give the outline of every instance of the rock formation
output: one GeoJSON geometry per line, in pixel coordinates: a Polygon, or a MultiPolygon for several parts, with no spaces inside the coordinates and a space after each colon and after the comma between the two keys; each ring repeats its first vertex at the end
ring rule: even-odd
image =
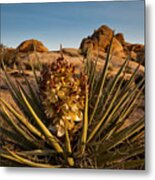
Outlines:
{"type": "Polygon", "coordinates": [[[20,52],[34,52],[32,51],[41,52],[48,52],[48,49],[44,46],[42,42],[39,41],[34,39],[29,39],[31,40],[27,40],[23,42],[17,47],[17,51],[20,52]]]}
{"type": "Polygon", "coordinates": [[[115,38],[120,42],[123,47],[123,49],[125,53],[125,54],[130,56],[131,60],[139,62],[144,65],[145,57],[145,46],[141,44],[133,44],[126,42],[123,34],[121,33],[119,33],[115,35],[115,38]]]}
{"type": "MultiPolygon", "coordinates": [[[[88,53],[96,53],[99,49],[99,53],[103,53],[104,52],[106,53],[110,43],[113,33],[112,29],[105,25],[103,25],[98,29],[94,31],[94,33],[86,38],[83,39],[80,45],[80,49],[82,54],[85,55],[88,53]]],[[[144,66],[145,56],[145,49],[144,45],[140,44],[133,44],[126,42],[123,34],[122,33],[118,33],[114,36],[112,46],[112,51],[111,51],[113,55],[118,57],[122,59],[122,58],[126,58],[128,55],[132,61],[141,62],[144,66]]]]}
{"type": "MultiPolygon", "coordinates": [[[[99,29],[94,31],[94,32],[91,36],[87,36],[89,37],[83,39],[81,43],[80,48],[83,54],[85,54],[89,51],[98,51],[98,49],[102,52],[107,52],[107,50],[110,44],[111,39],[113,35],[113,31],[108,26],[104,25],[99,28],[99,29]]],[[[118,55],[124,56],[123,47],[117,38],[114,37],[113,39],[112,48],[112,52],[115,56],[116,55],[120,54],[118,55]]]]}

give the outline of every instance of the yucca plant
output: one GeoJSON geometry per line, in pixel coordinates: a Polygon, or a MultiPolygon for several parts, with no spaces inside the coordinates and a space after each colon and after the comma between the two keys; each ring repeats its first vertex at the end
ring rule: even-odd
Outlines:
{"type": "Polygon", "coordinates": [[[139,105],[139,98],[143,96],[144,84],[144,78],[135,85],[135,78],[137,75],[140,65],[139,64],[128,81],[125,81],[125,74],[129,59],[127,59],[114,77],[109,80],[108,75],[111,52],[112,38],[105,63],[101,72],[97,72],[97,57],[95,63],[86,57],[84,68],[80,74],[75,72],[75,67],[66,60],[62,56],[49,66],[45,67],[40,66],[40,75],[37,75],[36,70],[32,67],[36,84],[35,88],[24,75],[26,90],[20,82],[13,83],[4,66],[4,79],[16,104],[19,109],[15,109],[12,105],[7,103],[2,97],[0,98],[1,106],[0,113],[5,125],[1,125],[1,146],[0,153],[2,165],[6,165],[6,161],[11,166],[22,166],[43,167],[56,168],[60,167],[89,168],[127,169],[144,169],[144,119],[143,117],[137,121],[125,126],[127,119],[131,114],[139,105]]]}

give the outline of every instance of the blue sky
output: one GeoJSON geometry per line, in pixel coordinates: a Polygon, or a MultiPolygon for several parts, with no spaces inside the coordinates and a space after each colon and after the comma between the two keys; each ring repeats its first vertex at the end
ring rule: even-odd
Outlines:
{"type": "Polygon", "coordinates": [[[65,47],[73,47],[78,48],[82,39],[87,36],[92,34],[94,30],[104,24],[109,26],[117,32],[121,32],[124,33],[125,38],[128,42],[137,43],[144,43],[144,1],[138,0],[140,1],[121,1],[97,2],[55,3],[13,4],[1,4],[1,42],[6,45],[10,47],[15,47],[19,45],[23,40],[34,38],[42,41],[48,48],[52,50],[59,49],[60,43],[65,47]]]}

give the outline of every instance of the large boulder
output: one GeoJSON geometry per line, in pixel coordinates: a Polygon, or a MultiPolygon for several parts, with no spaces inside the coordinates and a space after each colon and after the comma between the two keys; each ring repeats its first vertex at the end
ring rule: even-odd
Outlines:
{"type": "Polygon", "coordinates": [[[111,30],[108,26],[105,25],[101,26],[97,31],[96,29],[92,35],[91,39],[96,43],[96,48],[98,48],[98,47],[102,49],[106,49],[109,44],[113,34],[112,28],[111,30]]]}
{"type": "MultiPolygon", "coordinates": [[[[110,44],[110,42],[112,38],[113,34],[113,30],[107,26],[105,25],[104,25],[99,28],[100,29],[95,30],[93,34],[91,36],[87,36],[89,37],[83,39],[80,46],[80,49],[83,54],[87,54],[89,52],[98,51],[98,50],[103,52],[107,52],[107,50],[110,44]]],[[[124,56],[123,49],[123,47],[119,41],[114,37],[113,39],[112,48],[112,53],[116,55],[116,54],[119,55],[124,56]]]]}
{"type": "Polygon", "coordinates": [[[32,51],[41,52],[48,52],[48,49],[44,46],[42,42],[34,39],[29,39],[31,40],[27,40],[23,42],[16,48],[17,50],[17,52],[26,52],[24,53],[29,52],[34,52],[32,51]]]}

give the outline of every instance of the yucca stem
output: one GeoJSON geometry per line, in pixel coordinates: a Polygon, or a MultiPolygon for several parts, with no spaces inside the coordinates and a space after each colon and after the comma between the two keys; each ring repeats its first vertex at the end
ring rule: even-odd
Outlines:
{"type": "MultiPolygon", "coordinates": [[[[69,152],[69,156],[72,152],[70,141],[69,134],[67,129],[65,125],[65,130],[66,144],[66,149],[68,154],[69,152]]],[[[74,161],[73,157],[67,157],[67,160],[70,166],[74,166],[74,161]]]]}
{"type": "Polygon", "coordinates": [[[88,95],[87,84],[85,89],[86,93],[85,98],[85,103],[84,116],[83,125],[83,129],[81,141],[81,154],[83,155],[85,151],[87,138],[88,126],[88,95]]]}
{"type": "Polygon", "coordinates": [[[90,96],[89,94],[89,99],[91,99],[93,94],[93,90],[95,81],[95,74],[96,70],[99,57],[99,50],[98,48],[98,53],[97,57],[95,61],[95,65],[93,66],[93,70],[91,74],[92,74],[91,77],[90,82],[89,80],[90,87],[90,91],[89,92],[90,96]]]}

